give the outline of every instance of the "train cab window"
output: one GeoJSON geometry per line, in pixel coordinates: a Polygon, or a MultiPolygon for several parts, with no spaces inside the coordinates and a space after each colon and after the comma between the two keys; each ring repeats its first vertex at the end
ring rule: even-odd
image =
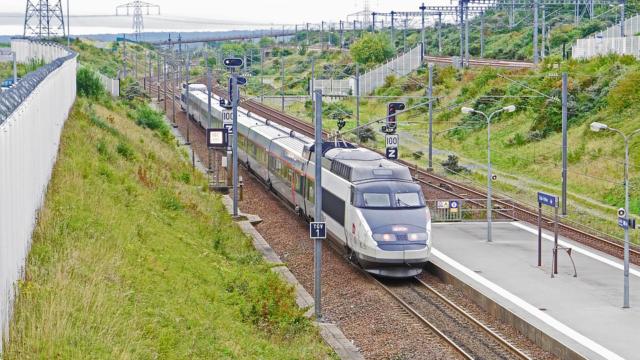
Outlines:
{"type": "Polygon", "coordinates": [[[418,192],[407,192],[403,193],[395,193],[395,200],[394,207],[417,207],[422,206],[422,203],[420,195],[418,192]]]}
{"type": "Polygon", "coordinates": [[[354,206],[362,208],[376,208],[378,209],[385,208],[389,209],[394,208],[418,208],[425,207],[425,202],[420,187],[416,184],[408,183],[386,182],[375,182],[356,186],[352,191],[352,197],[354,206]]]}
{"type": "Polygon", "coordinates": [[[383,193],[363,193],[363,202],[365,207],[370,208],[376,208],[378,207],[382,208],[386,208],[391,207],[391,204],[389,194],[383,193]]]}

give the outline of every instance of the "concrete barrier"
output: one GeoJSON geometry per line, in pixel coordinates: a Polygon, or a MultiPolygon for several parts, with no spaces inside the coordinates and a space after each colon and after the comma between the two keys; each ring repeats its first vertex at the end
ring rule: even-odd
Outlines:
{"type": "MultiPolygon", "coordinates": [[[[31,243],[31,238],[37,219],[37,214],[43,203],[47,188],[57,156],[61,132],[76,97],[76,54],[56,45],[20,39],[12,42],[12,47],[21,61],[30,61],[35,58],[43,58],[48,64],[27,75],[14,87],[0,94],[0,337],[8,341],[8,325],[11,317],[17,282],[23,275],[23,271],[31,243]]],[[[0,340],[0,354],[2,344],[0,340]]]]}

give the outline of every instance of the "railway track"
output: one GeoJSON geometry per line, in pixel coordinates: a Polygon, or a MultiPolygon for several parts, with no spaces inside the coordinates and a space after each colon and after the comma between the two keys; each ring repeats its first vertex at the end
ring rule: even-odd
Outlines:
{"type": "Polygon", "coordinates": [[[365,277],[369,281],[384,290],[407,316],[407,321],[413,320],[417,326],[421,327],[428,332],[427,337],[436,337],[454,353],[464,359],[523,359],[528,360],[532,358],[509,341],[500,333],[485,325],[474,316],[428,284],[416,277],[409,279],[379,279],[370,274],[349,259],[348,252],[334,240],[330,238],[328,243],[331,249],[365,277]]]}
{"type": "MultiPolygon", "coordinates": [[[[403,160],[398,161],[409,167],[415,180],[427,190],[434,190],[450,198],[465,200],[478,207],[485,208],[486,193],[482,190],[454,181],[419,168],[403,160]]],[[[574,226],[560,222],[558,228],[560,234],[568,238],[621,259],[623,256],[624,248],[623,243],[599,234],[592,233],[574,226]]],[[[272,120],[307,136],[313,137],[315,129],[312,125],[295,117],[250,99],[242,99],[240,105],[250,112],[272,120]]],[[[502,199],[494,196],[493,200],[495,215],[503,218],[537,224],[538,218],[537,210],[509,199],[502,199]],[[506,211],[500,209],[510,209],[506,211]]],[[[630,261],[635,264],[640,265],[640,247],[632,245],[630,249],[630,261]]],[[[543,215],[542,226],[548,230],[553,230],[553,221],[550,217],[543,215]]],[[[227,92],[216,88],[211,92],[217,95],[225,97],[227,92]]],[[[157,87],[152,87],[151,91],[157,93],[157,87]]],[[[323,132],[325,137],[329,133],[323,132]]]]}
{"type": "Polygon", "coordinates": [[[416,277],[406,282],[398,282],[376,279],[372,277],[374,281],[378,282],[384,289],[418,318],[454,347],[459,354],[468,359],[532,359],[496,331],[485,325],[474,316],[457,305],[451,300],[426,283],[416,277]]]}
{"type": "MultiPolygon", "coordinates": [[[[417,335],[438,352],[449,358],[474,359],[488,358],[495,359],[530,359],[531,357],[510,342],[502,335],[483,323],[471,314],[460,307],[451,300],[418,278],[413,278],[407,281],[388,281],[377,279],[349,260],[346,251],[334,241],[329,241],[330,248],[339,257],[343,258],[369,281],[380,288],[392,298],[403,321],[412,329],[412,337],[417,335]]],[[[310,125],[289,119],[281,119],[278,111],[271,109],[262,113],[262,117],[267,115],[296,131],[307,134],[311,129],[310,125]]],[[[253,105],[250,101],[242,105],[249,111],[261,110],[259,103],[253,105]]]]}
{"type": "MultiPolygon", "coordinates": [[[[470,66],[487,66],[499,68],[514,69],[523,68],[527,69],[536,67],[533,63],[528,62],[507,60],[488,59],[470,58],[469,63],[470,66]]],[[[453,64],[453,57],[437,56],[426,56],[425,61],[434,63],[445,64],[453,64]]]]}
{"type": "MultiPolygon", "coordinates": [[[[476,206],[486,207],[484,203],[477,200],[486,199],[486,192],[448,179],[419,168],[401,159],[399,162],[409,167],[416,181],[422,185],[439,191],[447,196],[472,202],[476,206]]],[[[558,226],[560,234],[566,237],[619,258],[623,257],[623,244],[612,239],[580,229],[574,226],[560,222],[558,226]]],[[[314,129],[312,125],[289,115],[252,100],[242,101],[242,106],[256,114],[271,119],[305,135],[313,137],[314,129]]],[[[510,200],[494,198],[493,202],[497,208],[511,209],[509,212],[496,210],[496,215],[515,220],[528,222],[533,224],[537,223],[538,215],[537,211],[523,204],[510,200]]],[[[633,246],[630,251],[631,263],[640,264],[640,250],[637,246],[633,246]]],[[[543,216],[542,225],[548,230],[553,230],[553,220],[547,216],[543,216]]],[[[224,97],[223,91],[217,90],[213,92],[224,97]]]]}

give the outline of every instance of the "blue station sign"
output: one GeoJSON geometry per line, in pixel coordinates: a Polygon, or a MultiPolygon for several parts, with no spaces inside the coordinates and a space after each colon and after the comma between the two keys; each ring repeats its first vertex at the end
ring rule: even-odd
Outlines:
{"type": "Polygon", "coordinates": [[[557,196],[552,195],[541,192],[538,192],[538,203],[552,207],[558,207],[559,201],[557,196]]]}

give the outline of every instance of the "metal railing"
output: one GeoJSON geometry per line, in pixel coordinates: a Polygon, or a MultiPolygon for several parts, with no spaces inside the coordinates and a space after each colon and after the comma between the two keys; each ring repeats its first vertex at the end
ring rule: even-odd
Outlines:
{"type": "MultiPolygon", "coordinates": [[[[437,199],[427,201],[427,205],[431,211],[432,222],[456,222],[487,221],[486,199],[437,199]]],[[[510,221],[515,215],[515,208],[512,200],[506,200],[501,198],[500,204],[494,204],[492,215],[493,221],[510,221]]]]}

